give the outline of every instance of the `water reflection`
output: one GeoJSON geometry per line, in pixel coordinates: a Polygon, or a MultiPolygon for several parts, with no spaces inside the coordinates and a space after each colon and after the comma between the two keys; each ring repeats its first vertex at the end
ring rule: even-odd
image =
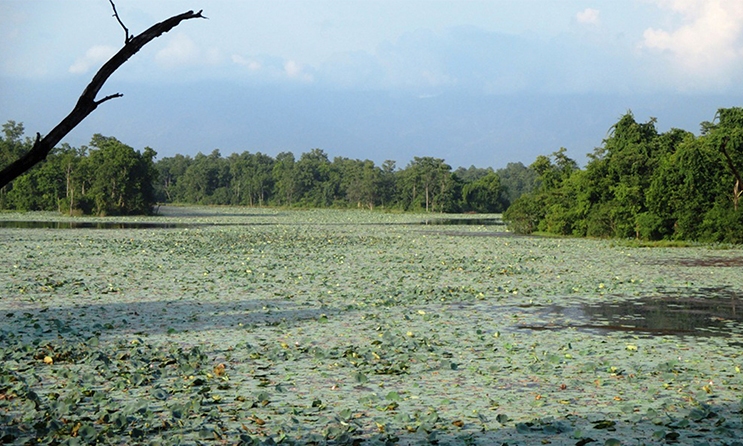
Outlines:
{"type": "Polygon", "coordinates": [[[705,336],[725,335],[734,331],[743,332],[743,311],[741,311],[738,293],[730,288],[722,287],[696,290],[694,294],[679,294],[639,298],[612,302],[578,303],[574,305],[556,305],[533,307],[537,313],[551,321],[547,324],[519,325],[519,329],[542,330],[559,330],[569,328],[602,333],[621,331],[642,335],[682,335],[705,336]]]}
{"type": "Polygon", "coordinates": [[[203,223],[183,223],[161,222],[88,222],[66,221],[0,221],[0,228],[31,229],[154,229],[185,228],[208,225],[203,223]]]}
{"type": "Polygon", "coordinates": [[[427,219],[422,222],[423,225],[464,225],[487,226],[497,225],[498,226],[503,226],[506,224],[499,218],[435,218],[433,219],[427,219]]]}
{"type": "MultiPolygon", "coordinates": [[[[47,221],[25,220],[0,220],[0,228],[29,229],[160,229],[189,228],[211,226],[231,226],[264,225],[276,224],[269,222],[244,221],[222,222],[166,222],[150,221],[146,222],[84,221],[47,221]]],[[[466,219],[448,218],[444,219],[433,219],[423,220],[418,224],[439,226],[450,225],[503,225],[502,221],[496,218],[466,219]]],[[[418,223],[404,222],[361,223],[357,222],[305,222],[296,224],[308,224],[328,226],[345,225],[368,226],[405,226],[418,223]]],[[[503,236],[514,235],[509,233],[500,232],[487,234],[465,233],[457,233],[454,235],[490,235],[503,236]]],[[[251,217],[258,216],[265,217],[266,215],[228,214],[222,214],[219,216],[228,216],[251,217]]],[[[203,215],[182,213],[178,217],[198,217],[203,215]]]]}

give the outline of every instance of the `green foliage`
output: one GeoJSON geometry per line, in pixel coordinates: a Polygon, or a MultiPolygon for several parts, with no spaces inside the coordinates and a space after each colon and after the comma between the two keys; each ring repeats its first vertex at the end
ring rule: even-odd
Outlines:
{"type": "Polygon", "coordinates": [[[733,209],[727,200],[720,200],[714,204],[712,208],[705,213],[699,227],[699,240],[707,242],[718,242],[739,244],[743,244],[743,211],[733,209]]]}
{"type": "MultiPolygon", "coordinates": [[[[23,141],[24,128],[22,123],[17,123],[11,120],[2,125],[3,133],[0,137],[0,169],[4,168],[20,157],[32,147],[32,141],[27,138],[23,141]]],[[[0,189],[0,209],[14,207],[15,202],[8,203],[7,193],[12,189],[7,185],[0,189]]],[[[25,209],[29,206],[25,204],[18,209],[25,209]]],[[[26,179],[26,183],[30,183],[31,179],[26,179]]],[[[26,188],[30,185],[22,185],[26,188]]],[[[17,197],[14,201],[18,201],[17,197]]]]}
{"type": "Polygon", "coordinates": [[[149,213],[154,201],[154,183],[156,179],[157,172],[154,166],[153,158],[157,154],[150,148],[145,148],[144,153],[140,153],[112,137],[105,137],[96,133],[91,141],[91,151],[84,161],[90,174],[85,180],[89,182],[85,196],[93,201],[94,213],[98,215],[112,215],[145,214],[149,213]]]}
{"type": "MultiPolygon", "coordinates": [[[[737,308],[743,283],[740,250],[718,251],[699,244],[681,249],[637,249],[639,242],[499,236],[484,226],[420,226],[426,216],[349,210],[276,210],[238,207],[164,207],[160,216],[122,219],[151,224],[147,229],[61,229],[0,228],[5,256],[0,266],[0,438],[4,444],[258,444],[317,445],[444,444],[457,445],[604,444],[618,438],[625,444],[707,443],[732,445],[741,435],[741,323],[737,308]],[[167,229],[154,229],[156,223],[172,225],[167,229]]],[[[2,213],[4,224],[22,220],[74,221],[57,215],[2,213]]]]}
{"type": "Polygon", "coordinates": [[[547,200],[546,194],[528,194],[518,198],[503,214],[503,219],[511,230],[517,233],[524,234],[530,234],[538,230],[540,221],[544,218],[545,213],[544,204],[547,200]]]}
{"type": "Polygon", "coordinates": [[[404,208],[410,210],[423,209],[427,212],[451,212],[457,205],[452,194],[454,179],[449,165],[445,163],[443,159],[431,157],[415,157],[401,174],[401,189],[403,193],[402,200],[404,204],[404,208]]]}
{"type": "MultiPolygon", "coordinates": [[[[435,212],[504,213],[504,219],[513,231],[523,233],[539,232],[560,235],[668,240],[736,242],[741,239],[738,214],[743,206],[743,108],[718,109],[715,122],[703,122],[701,136],[679,129],[658,133],[655,117],[644,123],[637,122],[631,112],[626,112],[610,130],[602,145],[588,155],[589,161],[582,170],[563,147],[549,155],[539,155],[529,167],[514,162],[497,171],[472,166],[454,171],[442,158],[416,157],[402,170],[391,159],[376,167],[373,161],[337,157],[331,161],[319,147],[296,157],[292,152],[280,152],[275,158],[259,153],[234,153],[225,158],[217,149],[208,155],[199,153],[194,157],[179,155],[154,162],[155,151],[147,147],[142,154],[114,139],[95,134],[89,148],[57,147],[46,161],[0,191],[0,208],[92,213],[101,215],[147,213],[154,202],[320,208],[336,207],[435,212]]],[[[0,163],[8,163],[31,145],[31,140],[22,141],[23,125],[10,121],[3,126],[4,137],[0,137],[0,163]]]]}
{"type": "Polygon", "coordinates": [[[501,185],[499,176],[495,172],[491,172],[476,180],[466,184],[462,188],[463,210],[481,213],[500,213],[504,211],[508,204],[504,189],[501,185]]]}
{"type": "Polygon", "coordinates": [[[576,195],[573,187],[568,185],[571,180],[571,175],[578,170],[577,163],[565,155],[566,149],[562,148],[548,157],[541,154],[528,168],[538,175],[537,181],[540,187],[530,194],[521,195],[506,211],[502,217],[513,231],[527,234],[538,231],[566,235],[572,234],[576,199],[576,195]]]}
{"type": "Polygon", "coordinates": [[[525,166],[520,162],[515,163],[508,163],[505,168],[498,169],[495,173],[498,175],[506,199],[509,204],[512,203],[522,195],[533,192],[538,186],[538,175],[534,170],[525,166]]]}
{"type": "MultiPolygon", "coordinates": [[[[296,157],[292,152],[283,152],[273,157],[260,153],[233,153],[225,157],[216,149],[207,155],[200,152],[192,157],[179,154],[154,161],[155,152],[147,147],[142,155],[115,139],[95,135],[90,147],[76,149],[65,145],[55,149],[45,161],[15,183],[15,193],[12,185],[0,190],[0,209],[35,210],[56,210],[66,213],[91,213],[101,215],[145,213],[154,202],[214,205],[276,206],[314,208],[335,207],[440,212],[501,212],[509,206],[511,199],[534,187],[535,174],[518,162],[501,171],[509,183],[505,186],[491,168],[452,169],[442,158],[416,157],[403,169],[397,169],[395,160],[387,160],[379,167],[372,161],[337,157],[331,161],[323,150],[317,148],[296,157]]],[[[0,139],[0,165],[11,162],[32,145],[30,140],[22,141],[23,125],[10,121],[3,126],[5,137],[0,139]]]]}
{"type": "MultiPolygon", "coordinates": [[[[155,201],[155,184],[158,173],[154,163],[155,151],[148,147],[141,153],[113,138],[95,134],[91,141],[91,147],[76,149],[64,144],[51,152],[46,160],[18,178],[1,193],[0,207],[19,210],[51,210],[73,213],[77,211],[104,215],[148,214],[155,201]]],[[[0,141],[6,158],[13,158],[10,154],[18,144],[23,127],[12,122],[5,125],[7,135],[13,138],[0,141]]],[[[31,147],[29,141],[21,146],[31,147]]]]}
{"type": "Polygon", "coordinates": [[[540,189],[520,198],[504,215],[504,219],[514,231],[527,233],[537,230],[550,233],[597,237],[714,241],[736,243],[743,238],[737,200],[741,197],[739,175],[743,168],[743,108],[719,109],[717,123],[703,123],[700,138],[678,128],[658,134],[654,118],[645,123],[638,123],[628,111],[612,128],[602,147],[596,149],[583,171],[560,150],[549,157],[540,155],[529,168],[539,175],[540,189]],[[533,201],[536,205],[527,205],[524,201],[533,201]]]}

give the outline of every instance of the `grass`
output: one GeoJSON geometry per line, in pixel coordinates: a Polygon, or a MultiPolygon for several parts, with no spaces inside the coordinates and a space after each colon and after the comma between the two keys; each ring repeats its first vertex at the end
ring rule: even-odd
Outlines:
{"type": "MultiPolygon", "coordinates": [[[[457,225],[456,230],[418,224],[422,216],[354,211],[280,211],[234,208],[177,208],[165,216],[122,220],[199,223],[175,229],[0,229],[6,252],[0,270],[0,426],[0,439],[19,444],[105,443],[214,444],[613,444],[735,444],[741,434],[742,334],[739,318],[721,318],[716,329],[688,335],[649,335],[645,332],[587,329],[585,305],[639,302],[641,298],[673,295],[735,300],[743,288],[743,278],[735,267],[740,250],[713,251],[703,246],[646,250],[599,240],[493,236],[493,227],[457,225]],[[683,261],[709,258],[715,262],[683,261]]],[[[59,220],[59,216],[25,214],[24,218],[59,220]]],[[[591,326],[609,323],[598,319],[591,326]]]]}

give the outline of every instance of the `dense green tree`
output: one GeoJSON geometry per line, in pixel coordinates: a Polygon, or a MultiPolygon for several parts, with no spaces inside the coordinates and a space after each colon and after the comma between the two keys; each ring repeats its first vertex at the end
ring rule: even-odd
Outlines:
{"type": "Polygon", "coordinates": [[[2,127],[2,134],[0,137],[0,169],[6,167],[30,149],[32,142],[29,138],[24,138],[24,127],[22,123],[18,123],[9,119],[2,127]]]}
{"type": "Polygon", "coordinates": [[[380,203],[380,194],[382,186],[382,170],[369,160],[354,160],[346,158],[336,157],[333,162],[334,171],[340,176],[340,191],[344,196],[346,205],[354,206],[359,208],[364,207],[372,209],[380,203]]]}
{"type": "Polygon", "coordinates": [[[520,232],[530,233],[536,231],[541,231],[559,234],[573,234],[575,223],[573,214],[577,198],[575,187],[570,181],[573,174],[579,171],[577,163],[566,155],[566,148],[561,148],[550,156],[540,155],[535,160],[528,168],[538,176],[535,182],[539,184],[538,188],[530,194],[522,195],[514,201],[504,213],[503,218],[511,227],[520,232]]]}
{"type": "Polygon", "coordinates": [[[270,199],[272,190],[274,185],[274,181],[272,173],[274,165],[274,159],[267,155],[259,153],[244,155],[247,159],[247,164],[246,168],[243,172],[243,180],[246,188],[247,202],[243,201],[242,204],[263,206],[270,199]]]}
{"type": "Polygon", "coordinates": [[[674,152],[663,158],[647,192],[648,212],[642,216],[641,234],[646,238],[657,238],[666,237],[680,239],[698,239],[703,216],[720,193],[721,187],[716,185],[715,177],[724,170],[720,157],[707,144],[690,135],[674,152]]]}
{"type": "Polygon", "coordinates": [[[661,134],[655,129],[655,119],[639,124],[629,112],[613,126],[603,145],[590,154],[587,167],[583,170],[557,152],[551,157],[541,156],[529,167],[539,174],[540,188],[517,199],[503,215],[514,230],[525,232],[541,231],[582,236],[684,239],[691,240],[738,242],[743,240],[743,220],[736,206],[740,196],[740,172],[743,165],[743,108],[719,109],[714,123],[702,122],[702,136],[698,137],[684,130],[673,129],[661,134]]]}
{"type": "Polygon", "coordinates": [[[330,172],[330,162],[326,153],[320,149],[315,148],[308,152],[302,153],[296,163],[294,174],[296,178],[298,198],[302,205],[313,207],[323,207],[332,204],[335,193],[334,188],[330,187],[328,183],[330,172]]]}
{"type": "MultiPolygon", "coordinates": [[[[0,191],[0,207],[31,210],[39,209],[106,214],[148,212],[155,198],[169,202],[260,206],[268,203],[282,206],[392,208],[433,212],[504,212],[504,218],[515,231],[529,233],[536,231],[577,236],[659,238],[733,242],[743,242],[743,211],[740,206],[743,160],[743,108],[720,109],[713,122],[703,122],[701,137],[676,128],[659,134],[654,119],[639,124],[629,112],[622,116],[582,170],[563,147],[550,155],[539,155],[529,167],[514,162],[502,169],[458,168],[455,172],[442,158],[416,157],[401,171],[391,159],[378,166],[371,161],[337,157],[331,162],[320,148],[301,154],[297,161],[291,152],[280,153],[275,158],[259,153],[235,153],[224,159],[218,150],[193,157],[178,155],[154,163],[155,151],[147,147],[141,154],[113,138],[94,135],[90,146],[78,149],[63,145],[53,150],[46,160],[0,191]]],[[[23,139],[23,125],[8,121],[0,138],[0,163],[25,150],[31,141],[23,139]]]]}
{"type": "Polygon", "coordinates": [[[517,233],[524,234],[531,234],[539,229],[540,222],[544,219],[545,213],[545,206],[548,198],[546,194],[534,192],[535,193],[523,195],[514,201],[503,214],[503,219],[511,230],[517,233]]]}
{"type": "Polygon", "coordinates": [[[460,167],[455,170],[454,173],[463,183],[470,183],[475,181],[485,176],[494,172],[492,168],[489,167],[485,168],[479,168],[473,165],[468,168],[460,167]]]}
{"type": "Polygon", "coordinates": [[[461,195],[462,195],[463,207],[465,211],[472,211],[482,213],[488,213],[503,212],[508,205],[508,203],[498,175],[492,171],[487,174],[474,181],[467,183],[463,185],[461,195]]]}
{"type": "Polygon", "coordinates": [[[251,154],[248,152],[243,152],[242,154],[234,153],[227,157],[228,172],[230,187],[230,205],[245,205],[249,197],[246,191],[249,181],[249,175],[248,171],[251,154]]]}
{"type": "Polygon", "coordinates": [[[84,162],[89,167],[88,171],[92,173],[90,177],[90,186],[85,195],[92,200],[94,212],[99,215],[144,214],[151,212],[152,205],[155,201],[154,188],[157,172],[154,166],[153,159],[156,154],[154,150],[146,148],[144,153],[140,153],[112,137],[105,137],[97,133],[91,140],[91,150],[84,162]]]}
{"type": "MultiPolygon", "coordinates": [[[[0,137],[0,169],[4,168],[20,157],[30,149],[34,142],[27,138],[24,139],[24,125],[10,120],[2,125],[2,134],[0,137]]],[[[7,193],[12,189],[12,185],[5,185],[0,190],[0,208],[8,207],[7,198],[7,193]]],[[[28,178],[25,182],[31,181],[28,178]]],[[[19,183],[18,187],[22,187],[19,183]]]]}
{"type": "MultiPolygon", "coordinates": [[[[113,138],[95,134],[91,142],[91,148],[85,147],[77,149],[65,144],[52,150],[44,160],[12,182],[3,207],[24,210],[53,210],[72,213],[79,211],[94,213],[102,215],[119,214],[150,213],[154,199],[154,183],[158,175],[153,160],[156,154],[154,150],[146,148],[142,154],[113,138]]],[[[7,126],[15,131],[14,138],[19,138],[21,126],[7,126]]]]}
{"type": "Polygon", "coordinates": [[[506,164],[506,168],[502,168],[495,171],[499,178],[501,186],[503,190],[509,205],[522,195],[533,192],[538,186],[538,174],[533,170],[525,166],[520,162],[506,164]]]}
{"type": "Polygon", "coordinates": [[[63,180],[64,197],[58,200],[58,210],[61,212],[68,212],[71,216],[79,206],[77,200],[84,200],[84,192],[83,185],[85,181],[84,174],[85,172],[82,167],[83,161],[87,154],[87,148],[75,148],[66,143],[52,151],[46,162],[63,176],[63,180]]]}
{"type": "Polygon", "coordinates": [[[393,160],[385,160],[380,168],[380,176],[378,194],[381,206],[392,207],[397,203],[399,204],[400,200],[398,194],[400,189],[398,185],[399,172],[396,167],[396,162],[393,160]]]}
{"type": "Polygon", "coordinates": [[[186,202],[186,198],[185,187],[182,180],[188,167],[192,164],[193,160],[190,156],[186,156],[179,154],[174,155],[176,156],[163,158],[156,162],[156,167],[158,171],[158,176],[160,180],[156,188],[157,200],[163,202],[186,202]]]}
{"type": "Polygon", "coordinates": [[[718,149],[724,158],[728,171],[729,182],[732,186],[729,195],[734,205],[734,210],[738,210],[741,196],[743,195],[743,108],[737,107],[733,108],[721,109],[716,114],[717,124],[706,122],[702,124],[704,135],[714,147],[718,149]]]}
{"type": "Polygon", "coordinates": [[[215,149],[210,155],[205,155],[200,152],[195,156],[180,180],[184,188],[184,200],[189,203],[210,204],[228,204],[230,195],[229,190],[229,167],[226,160],[221,157],[220,151],[215,149]],[[214,197],[215,193],[220,196],[214,197]]]}
{"type": "Polygon", "coordinates": [[[276,192],[274,196],[278,205],[290,206],[294,203],[298,190],[298,179],[296,173],[296,165],[295,158],[292,152],[281,152],[276,157],[272,171],[273,175],[276,192]]]}
{"type": "Polygon", "coordinates": [[[453,198],[450,193],[453,183],[451,168],[443,159],[431,157],[414,157],[402,174],[403,180],[403,188],[409,192],[410,207],[422,207],[427,212],[444,211],[453,204],[453,198]]]}

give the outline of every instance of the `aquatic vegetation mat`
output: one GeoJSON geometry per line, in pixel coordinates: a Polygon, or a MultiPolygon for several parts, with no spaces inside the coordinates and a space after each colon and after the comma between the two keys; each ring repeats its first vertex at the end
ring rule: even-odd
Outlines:
{"type": "MultiPolygon", "coordinates": [[[[739,445],[743,432],[743,335],[739,249],[715,250],[699,246],[684,248],[639,248],[614,246],[609,241],[502,236],[494,232],[491,215],[485,224],[422,225],[420,216],[344,211],[270,211],[229,208],[178,208],[166,216],[136,219],[140,222],[174,225],[154,228],[147,224],[102,230],[92,227],[3,227],[0,236],[5,253],[0,273],[0,442],[20,444],[524,444],[585,445],[640,444],[739,445]]],[[[47,215],[27,214],[25,220],[45,220],[47,215]]],[[[2,214],[0,219],[21,220],[16,214],[2,214]]]]}

